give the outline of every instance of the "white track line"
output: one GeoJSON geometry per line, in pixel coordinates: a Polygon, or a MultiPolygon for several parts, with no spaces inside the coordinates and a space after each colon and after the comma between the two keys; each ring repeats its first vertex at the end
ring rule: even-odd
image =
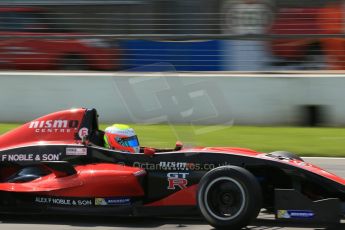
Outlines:
{"type": "Polygon", "coordinates": [[[277,78],[275,77],[284,78],[325,78],[323,77],[332,78],[341,78],[345,77],[345,72],[324,72],[320,73],[312,72],[252,72],[171,72],[126,72],[122,71],[118,72],[107,72],[91,71],[85,72],[75,71],[0,71],[0,76],[11,76],[15,75],[34,76],[70,76],[109,77],[171,77],[232,77],[267,78],[277,78]]]}
{"type": "Polygon", "coordinates": [[[341,158],[343,157],[304,157],[302,156],[303,159],[328,159],[341,160],[345,160],[345,157],[341,158]]]}

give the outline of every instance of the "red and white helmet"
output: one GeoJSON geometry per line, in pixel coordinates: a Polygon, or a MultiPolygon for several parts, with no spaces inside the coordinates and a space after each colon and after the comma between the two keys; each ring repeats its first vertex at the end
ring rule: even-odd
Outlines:
{"type": "Polygon", "coordinates": [[[104,139],[105,143],[105,147],[116,150],[132,153],[139,153],[140,151],[140,147],[138,139],[136,134],[133,128],[131,128],[127,125],[121,124],[115,124],[111,126],[106,128],[105,131],[104,139]]]}

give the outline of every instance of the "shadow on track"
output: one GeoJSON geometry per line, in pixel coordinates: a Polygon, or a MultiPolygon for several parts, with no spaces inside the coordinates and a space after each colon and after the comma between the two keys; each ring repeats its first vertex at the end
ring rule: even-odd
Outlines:
{"type": "Polygon", "coordinates": [[[330,225],[330,226],[312,223],[292,223],[279,221],[272,218],[273,219],[264,219],[260,218],[253,222],[251,226],[246,228],[246,229],[251,230],[287,230],[293,229],[314,230],[345,230],[345,224],[343,223],[335,225],[330,225]]]}
{"type": "MultiPolygon", "coordinates": [[[[145,229],[160,228],[165,225],[169,225],[169,229],[182,228],[185,230],[192,229],[214,229],[204,221],[196,218],[186,218],[178,219],[174,218],[142,217],[101,217],[79,216],[68,216],[60,215],[56,216],[32,215],[3,215],[0,219],[0,230],[2,224],[13,225],[10,229],[17,229],[15,225],[47,225],[47,229],[51,229],[52,226],[64,225],[71,226],[65,229],[76,229],[82,227],[102,227],[107,228],[111,227],[116,229],[139,228],[145,229]]],[[[252,223],[250,227],[244,228],[247,230],[282,230],[299,229],[303,228],[303,230],[345,230],[345,223],[329,227],[313,224],[308,224],[286,223],[277,221],[273,219],[261,218],[252,223]]],[[[18,227],[18,229],[22,229],[22,227],[18,227]]]]}
{"type": "Polygon", "coordinates": [[[1,224],[20,224],[33,225],[37,224],[42,225],[68,225],[74,227],[112,227],[121,229],[122,228],[145,228],[149,229],[154,228],[158,228],[162,226],[167,224],[172,225],[177,225],[177,227],[181,227],[193,225],[207,225],[207,223],[199,219],[184,218],[180,219],[173,218],[139,217],[110,217],[88,216],[70,216],[58,215],[54,216],[48,215],[43,216],[43,215],[38,216],[36,215],[4,215],[0,217],[0,230],[1,228],[1,224]]]}

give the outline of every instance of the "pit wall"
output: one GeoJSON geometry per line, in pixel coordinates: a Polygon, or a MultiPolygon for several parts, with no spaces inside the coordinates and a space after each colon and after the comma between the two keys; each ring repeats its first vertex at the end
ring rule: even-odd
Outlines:
{"type": "Polygon", "coordinates": [[[317,107],[320,125],[335,126],[345,126],[345,77],[341,74],[266,74],[188,73],[115,73],[93,72],[89,73],[77,72],[0,72],[0,122],[25,122],[54,111],[77,107],[96,108],[100,115],[100,121],[110,123],[114,122],[123,123],[174,123],[248,125],[298,125],[302,123],[306,116],[305,110],[308,106],[317,107]]]}

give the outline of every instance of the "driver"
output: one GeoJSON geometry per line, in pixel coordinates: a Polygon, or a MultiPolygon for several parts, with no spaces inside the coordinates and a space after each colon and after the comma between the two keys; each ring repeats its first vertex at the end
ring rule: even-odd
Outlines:
{"type": "Polygon", "coordinates": [[[105,147],[111,149],[127,152],[132,153],[139,153],[140,151],[139,141],[133,128],[131,128],[127,125],[123,124],[113,124],[113,125],[106,128],[105,131],[104,139],[105,147]]]}

